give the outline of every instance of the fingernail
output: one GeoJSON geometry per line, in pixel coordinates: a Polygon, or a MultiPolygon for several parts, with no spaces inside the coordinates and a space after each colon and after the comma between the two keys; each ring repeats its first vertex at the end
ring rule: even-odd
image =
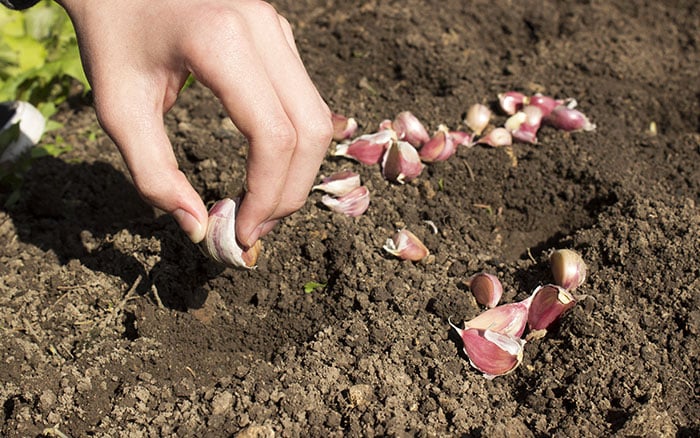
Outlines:
{"type": "Polygon", "coordinates": [[[205,235],[205,228],[195,217],[185,210],[181,208],[173,211],[172,215],[178,223],[181,228],[188,236],[193,243],[198,243],[204,239],[205,235]]]}

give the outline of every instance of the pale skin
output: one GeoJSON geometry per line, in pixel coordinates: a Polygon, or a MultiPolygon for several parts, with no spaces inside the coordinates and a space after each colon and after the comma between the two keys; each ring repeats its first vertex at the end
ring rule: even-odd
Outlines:
{"type": "Polygon", "coordinates": [[[279,220],[302,207],[314,181],[332,135],[330,111],[313,84],[300,59],[289,23],[268,4],[257,0],[60,0],[76,28],[84,66],[93,89],[95,108],[100,123],[119,148],[139,193],[150,204],[171,214],[195,244],[204,238],[208,216],[204,203],[179,168],[164,127],[163,116],[174,104],[179,91],[190,73],[218,97],[233,121],[248,140],[246,191],[236,223],[237,240],[244,247],[249,247],[270,231],[279,220]]]}

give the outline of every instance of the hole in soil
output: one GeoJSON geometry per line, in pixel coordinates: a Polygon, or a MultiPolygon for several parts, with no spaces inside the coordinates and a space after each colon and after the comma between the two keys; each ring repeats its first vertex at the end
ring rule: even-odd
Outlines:
{"type": "Polygon", "coordinates": [[[627,411],[616,409],[612,409],[607,412],[606,416],[606,420],[610,425],[613,432],[620,430],[625,424],[629,418],[627,411]]]}
{"type": "Polygon", "coordinates": [[[136,325],[136,317],[134,313],[127,311],[124,318],[124,325],[125,331],[124,329],[123,337],[128,340],[133,341],[139,338],[139,334],[136,325]]]}

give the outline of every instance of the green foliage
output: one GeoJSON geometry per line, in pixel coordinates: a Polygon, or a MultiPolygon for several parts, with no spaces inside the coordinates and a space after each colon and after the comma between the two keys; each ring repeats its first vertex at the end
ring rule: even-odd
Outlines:
{"type": "MultiPolygon", "coordinates": [[[[27,101],[35,105],[47,120],[46,131],[61,127],[58,123],[48,119],[57,112],[58,105],[67,99],[76,80],[88,91],[89,86],[81,64],[76,37],[72,25],[65,11],[53,1],[46,0],[25,11],[19,12],[0,7],[0,102],[19,100],[27,101]]],[[[56,157],[70,150],[61,137],[57,137],[54,143],[43,143],[31,149],[14,162],[0,165],[0,188],[9,190],[9,195],[5,200],[5,206],[10,207],[19,200],[22,178],[35,160],[48,156],[56,157]]],[[[0,153],[19,136],[19,125],[15,124],[0,135],[0,153]]]]}
{"type": "Polygon", "coordinates": [[[47,118],[55,113],[57,105],[66,99],[75,80],[79,81],[87,90],[89,86],[81,65],[77,42],[71,22],[63,9],[52,1],[44,1],[25,11],[21,12],[0,8],[0,101],[25,100],[35,105],[47,118]]]}
{"type": "Polygon", "coordinates": [[[305,283],[303,287],[305,294],[309,294],[317,290],[321,290],[325,288],[327,285],[326,283],[321,283],[313,281],[308,281],[310,282],[305,283]]]}

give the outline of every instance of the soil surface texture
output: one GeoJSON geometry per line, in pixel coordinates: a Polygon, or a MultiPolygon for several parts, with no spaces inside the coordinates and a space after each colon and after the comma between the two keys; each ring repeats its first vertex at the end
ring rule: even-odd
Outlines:
{"type": "MultiPolygon", "coordinates": [[[[447,161],[427,165],[420,177],[404,185],[386,182],[379,168],[328,155],[318,177],[342,170],[357,171],[372,195],[368,211],[355,219],[329,210],[314,191],[305,206],[265,237],[257,270],[227,269],[206,258],[181,232],[172,218],[147,206],[137,194],[117,150],[98,125],[88,98],[64,104],[58,118],[65,126],[45,136],[47,142],[60,135],[74,149],[58,158],[40,158],[28,174],[18,204],[0,209],[0,436],[163,436],[320,437],[409,436],[562,437],[585,436],[700,437],[700,127],[700,3],[696,1],[415,1],[274,1],[274,5],[290,22],[308,71],[333,111],[357,118],[361,133],[370,133],[402,111],[412,111],[432,132],[441,124],[461,130],[467,108],[478,101],[493,108],[492,126],[502,125],[507,117],[498,108],[497,94],[511,90],[577,99],[579,108],[597,125],[596,131],[567,133],[544,125],[535,144],[516,143],[509,147],[463,146],[447,161]],[[526,343],[522,364],[510,374],[489,380],[471,366],[448,319],[458,326],[482,312],[465,281],[481,270],[497,275],[504,285],[503,304],[525,299],[536,286],[552,282],[548,256],[555,247],[578,250],[590,268],[576,305],[540,339],[526,343]],[[426,244],[432,255],[420,262],[400,261],[381,248],[398,228],[408,228],[426,244]]],[[[184,91],[164,120],[181,168],[207,203],[238,194],[245,178],[246,143],[214,96],[197,83],[184,91]]]]}

